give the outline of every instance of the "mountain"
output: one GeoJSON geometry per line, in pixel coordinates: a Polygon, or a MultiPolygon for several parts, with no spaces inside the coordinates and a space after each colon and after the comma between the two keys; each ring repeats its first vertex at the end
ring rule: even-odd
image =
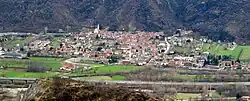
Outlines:
{"type": "Polygon", "coordinates": [[[173,32],[178,28],[191,29],[203,35],[206,35],[216,40],[235,40],[246,44],[250,38],[250,28],[248,27],[250,24],[250,0],[0,0],[0,32],[13,31],[26,31],[39,32],[43,30],[46,26],[50,29],[56,30],[69,28],[74,29],[78,29],[87,26],[95,26],[99,24],[103,27],[109,27],[110,30],[132,30],[157,31],[165,31],[166,33],[173,32]]]}

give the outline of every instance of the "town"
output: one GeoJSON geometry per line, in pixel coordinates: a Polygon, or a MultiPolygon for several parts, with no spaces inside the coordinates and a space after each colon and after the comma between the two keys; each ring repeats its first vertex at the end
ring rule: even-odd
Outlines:
{"type": "MultiPolygon", "coordinates": [[[[198,36],[191,30],[177,29],[176,32],[169,35],[164,34],[164,32],[151,32],[135,31],[131,32],[119,31],[110,31],[103,29],[98,25],[95,29],[91,29],[87,31],[75,32],[45,33],[34,34],[32,33],[20,33],[14,32],[4,33],[0,33],[1,38],[0,51],[0,77],[36,78],[49,78],[53,77],[70,78],[77,80],[127,80],[181,82],[249,82],[249,77],[250,55],[248,52],[250,50],[250,46],[240,45],[234,42],[216,41],[204,36],[198,36]]],[[[204,97],[208,98],[216,93],[218,96],[222,96],[221,92],[226,96],[225,91],[217,91],[218,88],[212,88],[216,90],[212,93],[206,90],[202,91],[198,89],[190,90],[191,93],[202,93],[202,95],[193,95],[197,97],[204,97]]],[[[176,93],[179,99],[187,99],[182,97],[187,95],[178,95],[183,93],[176,93]]],[[[177,90],[178,87],[175,87],[176,92],[186,92],[182,90],[177,90]]]]}
{"type": "MultiPolygon", "coordinates": [[[[240,69],[248,71],[248,56],[243,56],[246,58],[241,58],[245,51],[240,47],[247,47],[245,46],[239,46],[234,42],[229,43],[217,42],[213,42],[212,40],[202,37],[198,39],[193,37],[192,32],[179,29],[176,32],[173,36],[165,36],[163,32],[124,32],[120,31],[116,32],[112,31],[100,30],[99,25],[98,27],[92,31],[88,32],[72,33],[51,33],[39,35],[32,35],[29,33],[2,33],[1,36],[7,36],[1,38],[0,57],[3,58],[11,58],[26,59],[31,56],[48,57],[84,58],[93,59],[104,64],[112,64],[145,66],[162,67],[175,67],[193,69],[228,70],[233,70],[240,69]],[[17,41],[11,46],[4,47],[4,41],[8,42],[13,41],[17,41]],[[18,43],[17,40],[23,40],[24,43],[18,43]],[[30,38],[29,41],[25,39],[30,38]],[[217,49],[223,50],[221,52],[217,49]]],[[[76,69],[74,65],[70,70],[76,69]]]]}

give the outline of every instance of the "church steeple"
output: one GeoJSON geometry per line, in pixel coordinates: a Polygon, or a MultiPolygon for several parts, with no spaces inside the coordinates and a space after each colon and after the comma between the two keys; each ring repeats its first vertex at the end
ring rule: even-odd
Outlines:
{"type": "Polygon", "coordinates": [[[94,31],[94,33],[99,33],[100,29],[99,23],[97,27],[94,31]]]}

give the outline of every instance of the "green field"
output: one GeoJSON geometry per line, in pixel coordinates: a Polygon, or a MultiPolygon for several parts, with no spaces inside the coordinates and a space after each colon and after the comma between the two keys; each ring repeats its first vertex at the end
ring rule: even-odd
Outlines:
{"type": "Polygon", "coordinates": [[[174,75],[167,75],[166,78],[173,79],[178,79],[179,80],[180,79],[190,81],[194,81],[196,77],[196,75],[183,75],[178,74],[174,75]]]}
{"type": "Polygon", "coordinates": [[[16,47],[18,43],[20,46],[24,46],[24,44],[29,42],[32,38],[33,37],[26,37],[28,38],[24,38],[12,40],[4,42],[4,44],[8,47],[16,47]]]}
{"type": "Polygon", "coordinates": [[[117,81],[121,80],[125,80],[125,77],[120,75],[116,75],[111,77],[109,76],[94,76],[88,77],[84,77],[74,78],[77,80],[115,80],[115,81],[119,80],[117,81]]]}
{"type": "Polygon", "coordinates": [[[57,47],[61,44],[58,42],[64,38],[62,37],[54,37],[51,41],[51,43],[52,47],[56,48],[57,47]]]}
{"type": "Polygon", "coordinates": [[[130,66],[118,65],[104,65],[106,66],[94,67],[95,72],[98,73],[108,73],[123,72],[127,72],[136,70],[138,69],[134,66],[130,66]]]}
{"type": "Polygon", "coordinates": [[[188,100],[190,98],[194,98],[198,97],[199,99],[200,95],[200,94],[186,93],[178,93],[176,96],[176,100],[188,100]]]}
{"type": "Polygon", "coordinates": [[[126,77],[124,76],[119,75],[116,75],[111,77],[112,79],[113,80],[119,80],[117,81],[121,80],[125,80],[126,77]]]}
{"type": "Polygon", "coordinates": [[[61,58],[49,58],[35,57],[31,57],[28,59],[0,59],[0,66],[15,67],[27,67],[29,62],[32,61],[40,63],[46,67],[48,68],[52,68],[53,72],[54,71],[58,70],[61,66],[61,62],[64,60],[61,58]]]}
{"type": "Polygon", "coordinates": [[[14,67],[27,67],[28,61],[27,60],[15,59],[0,59],[0,66],[14,67]]]}
{"type": "Polygon", "coordinates": [[[0,71],[0,77],[9,77],[24,78],[47,78],[59,76],[57,74],[53,73],[40,73],[26,72],[21,72],[7,71],[0,71]]]}
{"type": "Polygon", "coordinates": [[[239,47],[243,49],[243,51],[240,56],[240,59],[250,59],[250,46],[241,46],[239,47]]]}
{"type": "Polygon", "coordinates": [[[204,44],[202,50],[204,52],[208,52],[212,54],[219,55],[231,55],[233,59],[237,59],[239,56],[239,59],[246,59],[250,58],[250,46],[238,46],[233,50],[229,50],[225,49],[225,45],[220,44],[216,43],[211,43],[213,44],[204,44]],[[242,54],[241,52],[242,49],[242,54]]]}
{"type": "MultiPolygon", "coordinates": [[[[60,58],[51,58],[35,57],[31,57],[28,59],[0,59],[0,66],[15,67],[23,67],[27,68],[29,64],[29,63],[33,61],[41,64],[48,68],[52,68],[53,73],[54,72],[57,71],[61,67],[61,63],[62,63],[64,59],[60,58]]],[[[66,74],[60,74],[63,76],[79,76],[88,75],[103,74],[107,74],[121,72],[128,72],[133,71],[138,69],[138,67],[134,66],[117,65],[113,65],[95,64],[85,64],[92,67],[92,69],[88,71],[82,71],[81,66],[78,70],[77,68],[74,73],[66,74]]],[[[47,74],[45,73],[37,73],[19,72],[13,72],[9,71],[12,69],[8,69],[8,71],[2,72],[3,75],[7,77],[47,77],[47,76],[50,77],[55,75],[52,73],[47,74]]],[[[123,80],[126,78],[123,76],[115,75],[117,76],[109,77],[110,78],[116,80],[123,80]]],[[[106,77],[105,79],[107,79],[106,77]]]]}

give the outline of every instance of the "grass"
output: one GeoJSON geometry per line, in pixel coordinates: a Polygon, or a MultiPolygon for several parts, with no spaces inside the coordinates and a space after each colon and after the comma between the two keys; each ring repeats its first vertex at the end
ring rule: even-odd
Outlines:
{"type": "Polygon", "coordinates": [[[125,80],[125,76],[117,75],[111,77],[112,79],[113,80],[118,80],[116,81],[125,80]]]}
{"type": "Polygon", "coordinates": [[[112,78],[108,76],[94,76],[90,77],[85,77],[79,79],[86,80],[112,80],[112,78]]]}
{"type": "Polygon", "coordinates": [[[56,48],[57,47],[60,45],[59,42],[60,39],[61,41],[62,37],[54,37],[51,41],[51,43],[52,47],[56,48]]]}
{"type": "Polygon", "coordinates": [[[233,59],[238,59],[236,58],[242,59],[246,59],[250,58],[250,46],[238,46],[233,50],[229,50],[225,49],[225,45],[220,44],[216,43],[208,44],[205,43],[203,46],[202,51],[205,52],[210,52],[211,54],[220,55],[231,55],[233,59]],[[243,50],[242,52],[241,54],[241,50],[243,50]]]}
{"type": "Polygon", "coordinates": [[[117,65],[107,65],[99,67],[94,67],[95,72],[98,73],[108,73],[123,72],[127,72],[136,70],[139,69],[135,67],[137,66],[131,66],[117,65]]]}
{"type": "Polygon", "coordinates": [[[195,98],[200,96],[200,94],[190,93],[179,93],[176,95],[176,99],[181,100],[188,100],[190,98],[195,98]]]}
{"type": "Polygon", "coordinates": [[[27,67],[28,61],[27,60],[13,59],[0,59],[0,66],[4,66],[13,67],[27,67]]]}
{"type": "Polygon", "coordinates": [[[28,38],[24,38],[12,40],[5,42],[6,46],[9,47],[16,47],[18,43],[21,47],[22,46],[26,45],[24,44],[30,41],[31,39],[32,41],[32,37],[26,37],[28,38]]]}
{"type": "Polygon", "coordinates": [[[180,53],[187,53],[188,52],[188,48],[182,47],[178,47],[178,46],[174,48],[174,51],[180,53]]]}
{"type": "Polygon", "coordinates": [[[24,46],[25,42],[25,40],[23,39],[16,39],[18,40],[14,40],[6,42],[6,45],[9,47],[16,47],[18,43],[20,46],[24,46]]]}
{"type": "Polygon", "coordinates": [[[109,76],[94,76],[88,77],[84,77],[74,78],[77,80],[117,80],[115,81],[120,80],[125,80],[125,77],[120,75],[116,75],[111,77],[109,76]]]}
{"type": "Polygon", "coordinates": [[[0,59],[0,66],[16,67],[28,67],[28,65],[29,61],[33,61],[38,62],[44,65],[46,66],[44,67],[51,68],[52,68],[52,71],[56,71],[57,70],[61,67],[61,63],[63,60],[62,58],[56,59],[58,58],[51,58],[35,57],[31,57],[28,59],[0,59]]]}
{"type": "Polygon", "coordinates": [[[27,72],[22,72],[8,71],[1,71],[0,73],[0,77],[11,77],[15,78],[13,77],[20,78],[47,78],[54,77],[58,76],[58,74],[52,73],[41,73],[27,72]]]}
{"type": "Polygon", "coordinates": [[[61,66],[61,62],[64,60],[61,58],[48,58],[34,57],[29,58],[34,61],[37,61],[44,64],[46,67],[52,68],[52,71],[57,71],[61,66]]]}
{"type": "Polygon", "coordinates": [[[250,59],[250,46],[241,46],[239,47],[243,49],[242,55],[241,53],[240,58],[241,59],[250,59]]]}
{"type": "Polygon", "coordinates": [[[193,81],[195,79],[196,75],[183,75],[178,74],[174,75],[167,75],[167,78],[171,78],[180,79],[191,81],[193,81]]]}

